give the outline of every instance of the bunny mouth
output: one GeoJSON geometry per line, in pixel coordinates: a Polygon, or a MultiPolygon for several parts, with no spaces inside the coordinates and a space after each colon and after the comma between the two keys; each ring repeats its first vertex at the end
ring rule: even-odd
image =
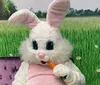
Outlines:
{"type": "Polygon", "coordinates": [[[44,61],[41,61],[42,64],[46,64],[48,62],[44,61]]]}

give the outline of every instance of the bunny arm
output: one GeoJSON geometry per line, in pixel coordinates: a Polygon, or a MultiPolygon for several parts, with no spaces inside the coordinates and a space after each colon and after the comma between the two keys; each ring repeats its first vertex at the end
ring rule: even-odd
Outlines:
{"type": "Polygon", "coordinates": [[[12,81],[12,85],[26,85],[27,83],[26,84],[28,72],[28,63],[24,62],[23,61],[20,67],[15,76],[15,78],[13,82],[12,81]]]}
{"type": "MultiPolygon", "coordinates": [[[[67,65],[71,71],[71,74],[68,79],[69,79],[69,82],[72,78],[72,82],[71,83],[70,81],[68,85],[85,85],[85,79],[84,75],[83,75],[75,64],[73,64],[73,63],[70,59],[70,61],[65,63],[66,67],[67,65]]],[[[66,84],[68,81],[66,78],[65,80],[66,84]]]]}
{"type": "Polygon", "coordinates": [[[53,71],[56,76],[64,78],[65,79],[63,79],[66,84],[67,85],[85,85],[85,77],[84,76],[75,64],[70,60],[68,61],[64,64],[58,64],[53,70],[53,71]]]}

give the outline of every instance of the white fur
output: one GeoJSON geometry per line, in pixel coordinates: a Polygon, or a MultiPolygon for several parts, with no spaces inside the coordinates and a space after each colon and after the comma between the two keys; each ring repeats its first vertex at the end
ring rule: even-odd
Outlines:
{"type": "Polygon", "coordinates": [[[45,58],[42,60],[46,61],[45,60],[46,57],[49,61],[49,59],[56,63],[56,64],[61,63],[62,63],[66,62],[69,58],[71,54],[72,48],[72,47],[68,41],[63,39],[61,36],[61,35],[58,29],[50,26],[47,22],[40,22],[35,28],[31,30],[30,35],[28,39],[22,43],[22,45],[20,49],[20,53],[22,54],[22,60],[31,62],[32,63],[40,63],[40,60],[37,54],[42,51],[43,52],[46,54],[45,58]],[[47,50],[46,50],[45,46],[46,48],[46,43],[48,40],[52,40],[54,43],[54,50],[49,51],[47,50]],[[38,42],[38,48],[39,46],[38,50],[34,50],[32,47],[32,41],[35,40],[38,42]]]}
{"type": "Polygon", "coordinates": [[[64,77],[66,74],[67,76],[70,75],[71,71],[68,67],[62,64],[58,64],[53,70],[53,73],[58,77],[64,77]]]}

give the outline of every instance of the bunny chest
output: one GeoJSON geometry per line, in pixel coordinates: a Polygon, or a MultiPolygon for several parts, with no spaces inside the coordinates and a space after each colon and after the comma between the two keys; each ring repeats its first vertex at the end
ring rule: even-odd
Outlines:
{"type": "Polygon", "coordinates": [[[36,65],[30,64],[29,67],[28,72],[28,76],[27,85],[65,85],[65,84],[62,80],[58,78],[53,74],[53,70],[49,67],[48,66],[36,65]]]}

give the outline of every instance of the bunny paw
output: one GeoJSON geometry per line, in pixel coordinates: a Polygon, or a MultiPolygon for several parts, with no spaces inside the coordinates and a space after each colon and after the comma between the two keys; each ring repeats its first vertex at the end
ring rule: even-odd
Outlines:
{"type": "Polygon", "coordinates": [[[65,78],[66,80],[66,78],[70,73],[70,69],[66,66],[62,64],[57,65],[54,69],[53,72],[57,77],[59,77],[64,80],[65,78]]]}

